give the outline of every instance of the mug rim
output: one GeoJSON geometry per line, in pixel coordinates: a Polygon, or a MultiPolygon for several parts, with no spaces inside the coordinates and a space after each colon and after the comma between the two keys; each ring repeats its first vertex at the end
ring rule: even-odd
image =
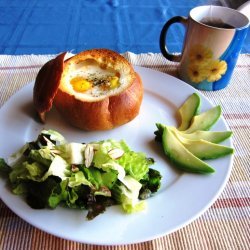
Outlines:
{"type": "Polygon", "coordinates": [[[189,17],[194,21],[206,27],[212,28],[215,29],[229,30],[238,29],[242,29],[246,28],[250,25],[250,21],[248,17],[244,14],[240,12],[237,10],[223,6],[209,5],[205,5],[201,6],[198,6],[190,10],[189,17]],[[222,9],[225,11],[229,12],[234,13],[237,15],[241,16],[244,20],[245,24],[238,27],[227,28],[219,27],[212,26],[204,23],[199,20],[194,16],[194,12],[195,12],[200,9],[200,10],[202,9],[207,10],[205,9],[212,8],[210,7],[218,9],[222,9]]]}

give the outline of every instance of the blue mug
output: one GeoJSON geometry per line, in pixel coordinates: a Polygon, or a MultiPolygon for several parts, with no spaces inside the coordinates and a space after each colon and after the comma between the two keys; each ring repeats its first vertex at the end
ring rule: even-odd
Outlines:
{"type": "Polygon", "coordinates": [[[225,88],[229,83],[240,52],[249,27],[249,19],[242,13],[230,8],[219,6],[200,6],[191,10],[188,18],[179,16],[171,18],[164,26],[161,32],[160,39],[160,48],[164,57],[171,61],[180,62],[178,69],[179,77],[186,82],[198,89],[211,91],[225,88]],[[166,43],[166,38],[169,27],[174,23],[181,23],[186,27],[186,31],[182,53],[178,55],[169,53],[166,43]]]}

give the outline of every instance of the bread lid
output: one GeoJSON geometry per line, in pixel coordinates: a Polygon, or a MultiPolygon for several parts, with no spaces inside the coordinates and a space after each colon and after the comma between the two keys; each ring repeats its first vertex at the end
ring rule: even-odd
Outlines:
{"type": "Polygon", "coordinates": [[[41,121],[45,123],[45,116],[47,112],[51,109],[53,104],[53,100],[57,92],[60,82],[64,66],[64,60],[66,53],[66,52],[57,56],[56,58],[49,61],[40,69],[36,78],[35,83],[33,90],[33,103],[41,121]]]}

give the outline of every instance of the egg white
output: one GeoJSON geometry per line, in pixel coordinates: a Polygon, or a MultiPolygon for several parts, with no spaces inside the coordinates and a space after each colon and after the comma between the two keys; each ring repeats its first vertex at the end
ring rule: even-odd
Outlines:
{"type": "Polygon", "coordinates": [[[86,60],[73,61],[66,64],[64,72],[62,76],[61,84],[60,85],[60,89],[70,94],[70,95],[74,95],[76,99],[88,101],[94,101],[98,100],[103,99],[109,96],[115,95],[123,91],[131,82],[131,72],[121,65],[109,65],[107,62],[105,65],[101,63],[94,59],[84,59],[86,60]],[[104,89],[97,85],[88,90],[84,92],[78,92],[74,90],[70,82],[73,78],[80,77],[87,79],[90,77],[94,77],[98,79],[105,79],[110,76],[116,76],[119,75],[119,86],[113,89],[104,90],[104,89]]]}

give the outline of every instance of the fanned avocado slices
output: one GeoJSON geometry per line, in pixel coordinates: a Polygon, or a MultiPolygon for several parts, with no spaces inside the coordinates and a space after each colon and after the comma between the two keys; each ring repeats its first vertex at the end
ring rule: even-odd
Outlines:
{"type": "Polygon", "coordinates": [[[181,123],[178,129],[181,131],[188,129],[188,128],[190,125],[192,119],[198,112],[200,107],[200,103],[201,103],[199,95],[195,93],[192,94],[192,95],[188,97],[188,98],[178,110],[181,120],[181,123]]]}
{"type": "Polygon", "coordinates": [[[179,140],[171,130],[170,128],[166,126],[163,131],[162,140],[164,152],[177,167],[185,171],[196,173],[207,174],[215,172],[215,170],[210,166],[206,163],[198,158],[194,155],[188,150],[185,147],[179,140]]]}
{"type": "Polygon", "coordinates": [[[215,159],[226,155],[231,154],[234,152],[233,148],[222,145],[221,145],[204,140],[203,139],[193,140],[182,137],[182,135],[173,129],[172,131],[174,134],[179,140],[187,150],[188,150],[193,154],[200,159],[215,159]]]}
{"type": "Polygon", "coordinates": [[[217,144],[229,138],[233,133],[230,131],[208,131],[217,121],[220,117],[221,113],[221,107],[217,106],[199,114],[197,114],[200,106],[200,97],[195,93],[190,96],[178,110],[181,118],[181,125],[177,128],[168,126],[160,123],[156,123],[157,129],[155,132],[156,137],[154,138],[158,141],[161,142],[165,153],[168,157],[176,166],[184,171],[196,173],[207,174],[215,172],[215,170],[203,160],[208,159],[214,159],[225,156],[234,152],[233,148],[217,144]]]}

